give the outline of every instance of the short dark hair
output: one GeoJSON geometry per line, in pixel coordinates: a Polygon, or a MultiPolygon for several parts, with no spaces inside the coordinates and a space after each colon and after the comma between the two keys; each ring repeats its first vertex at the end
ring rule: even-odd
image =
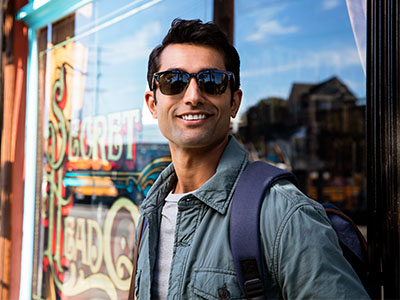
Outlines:
{"type": "Polygon", "coordinates": [[[226,70],[234,73],[235,81],[233,88],[231,85],[232,93],[240,88],[240,59],[237,51],[229,42],[226,36],[217,25],[210,22],[204,23],[200,19],[192,20],[185,20],[177,18],[172,21],[171,26],[167,34],[164,38],[161,44],[154,48],[149,57],[147,76],[148,83],[151,90],[153,89],[152,82],[153,74],[159,70],[160,66],[160,56],[163,50],[170,44],[189,44],[207,46],[222,52],[224,59],[226,70]]]}

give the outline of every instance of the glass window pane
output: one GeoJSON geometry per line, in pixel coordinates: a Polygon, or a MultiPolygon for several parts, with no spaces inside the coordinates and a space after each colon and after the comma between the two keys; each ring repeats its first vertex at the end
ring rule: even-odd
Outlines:
{"type": "Polygon", "coordinates": [[[156,121],[151,117],[144,102],[144,93],[147,88],[146,76],[148,56],[153,47],[160,43],[174,17],[210,19],[212,1],[131,1],[123,0],[113,1],[99,0],[82,8],[71,15],[38,31],[39,59],[39,97],[42,120],[42,152],[39,156],[40,184],[42,190],[37,219],[39,224],[36,230],[37,259],[35,263],[33,298],[48,299],[126,299],[129,287],[134,245],[134,234],[139,215],[138,207],[161,170],[170,162],[169,150],[165,138],[160,134],[156,121]]]}
{"type": "Polygon", "coordinates": [[[365,115],[366,78],[363,66],[365,59],[365,1],[324,0],[320,1],[305,0],[293,1],[252,1],[236,0],[235,5],[235,42],[241,56],[243,100],[241,110],[241,120],[235,124],[236,133],[252,152],[254,158],[269,161],[279,166],[293,171],[298,177],[301,189],[311,197],[321,202],[332,202],[343,209],[359,222],[365,222],[366,203],[365,194],[366,157],[365,150],[365,115]]]}

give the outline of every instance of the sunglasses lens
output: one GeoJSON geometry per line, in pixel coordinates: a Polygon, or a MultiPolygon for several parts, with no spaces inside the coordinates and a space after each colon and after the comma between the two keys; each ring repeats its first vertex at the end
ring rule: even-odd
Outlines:
{"type": "Polygon", "coordinates": [[[169,72],[161,75],[159,79],[159,86],[161,93],[165,94],[166,95],[175,95],[180,93],[186,88],[187,80],[188,79],[184,80],[183,75],[185,74],[173,72],[169,72]]]}
{"type": "Polygon", "coordinates": [[[219,95],[224,93],[227,87],[229,79],[228,77],[225,73],[212,70],[199,74],[198,77],[198,81],[201,89],[208,94],[215,95],[219,95]]]}
{"type": "Polygon", "coordinates": [[[207,70],[200,72],[196,74],[190,74],[182,71],[176,70],[164,72],[159,74],[156,80],[158,81],[159,88],[162,94],[167,95],[176,95],[182,93],[186,88],[191,77],[191,76],[195,76],[199,87],[202,91],[208,94],[213,95],[220,95],[225,92],[229,82],[229,76],[226,72],[215,70],[207,70]]]}

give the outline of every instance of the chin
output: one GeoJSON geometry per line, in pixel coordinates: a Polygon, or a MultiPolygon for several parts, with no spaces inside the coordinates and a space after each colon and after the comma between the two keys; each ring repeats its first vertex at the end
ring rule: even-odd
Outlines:
{"type": "Polygon", "coordinates": [[[193,148],[191,149],[200,148],[213,148],[224,142],[227,138],[227,136],[225,137],[216,138],[215,136],[202,136],[196,135],[198,136],[187,137],[183,139],[182,138],[177,142],[173,144],[175,144],[185,148],[193,148]]]}

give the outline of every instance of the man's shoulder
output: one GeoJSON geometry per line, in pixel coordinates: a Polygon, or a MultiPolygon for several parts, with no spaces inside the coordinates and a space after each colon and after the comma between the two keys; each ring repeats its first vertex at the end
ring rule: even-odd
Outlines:
{"type": "Polygon", "coordinates": [[[283,179],[276,182],[270,189],[266,194],[264,199],[267,204],[273,204],[291,209],[298,206],[304,206],[304,205],[313,207],[319,210],[323,210],[323,207],[316,201],[310,198],[305,194],[295,185],[291,182],[287,180],[283,179]]]}
{"type": "Polygon", "coordinates": [[[262,207],[261,217],[268,219],[268,223],[278,226],[289,219],[294,214],[299,211],[305,212],[306,215],[312,215],[312,218],[317,218],[322,220],[323,222],[328,221],[325,211],[321,204],[307,196],[294,185],[294,184],[287,180],[280,180],[272,186],[266,193],[262,207]]]}

